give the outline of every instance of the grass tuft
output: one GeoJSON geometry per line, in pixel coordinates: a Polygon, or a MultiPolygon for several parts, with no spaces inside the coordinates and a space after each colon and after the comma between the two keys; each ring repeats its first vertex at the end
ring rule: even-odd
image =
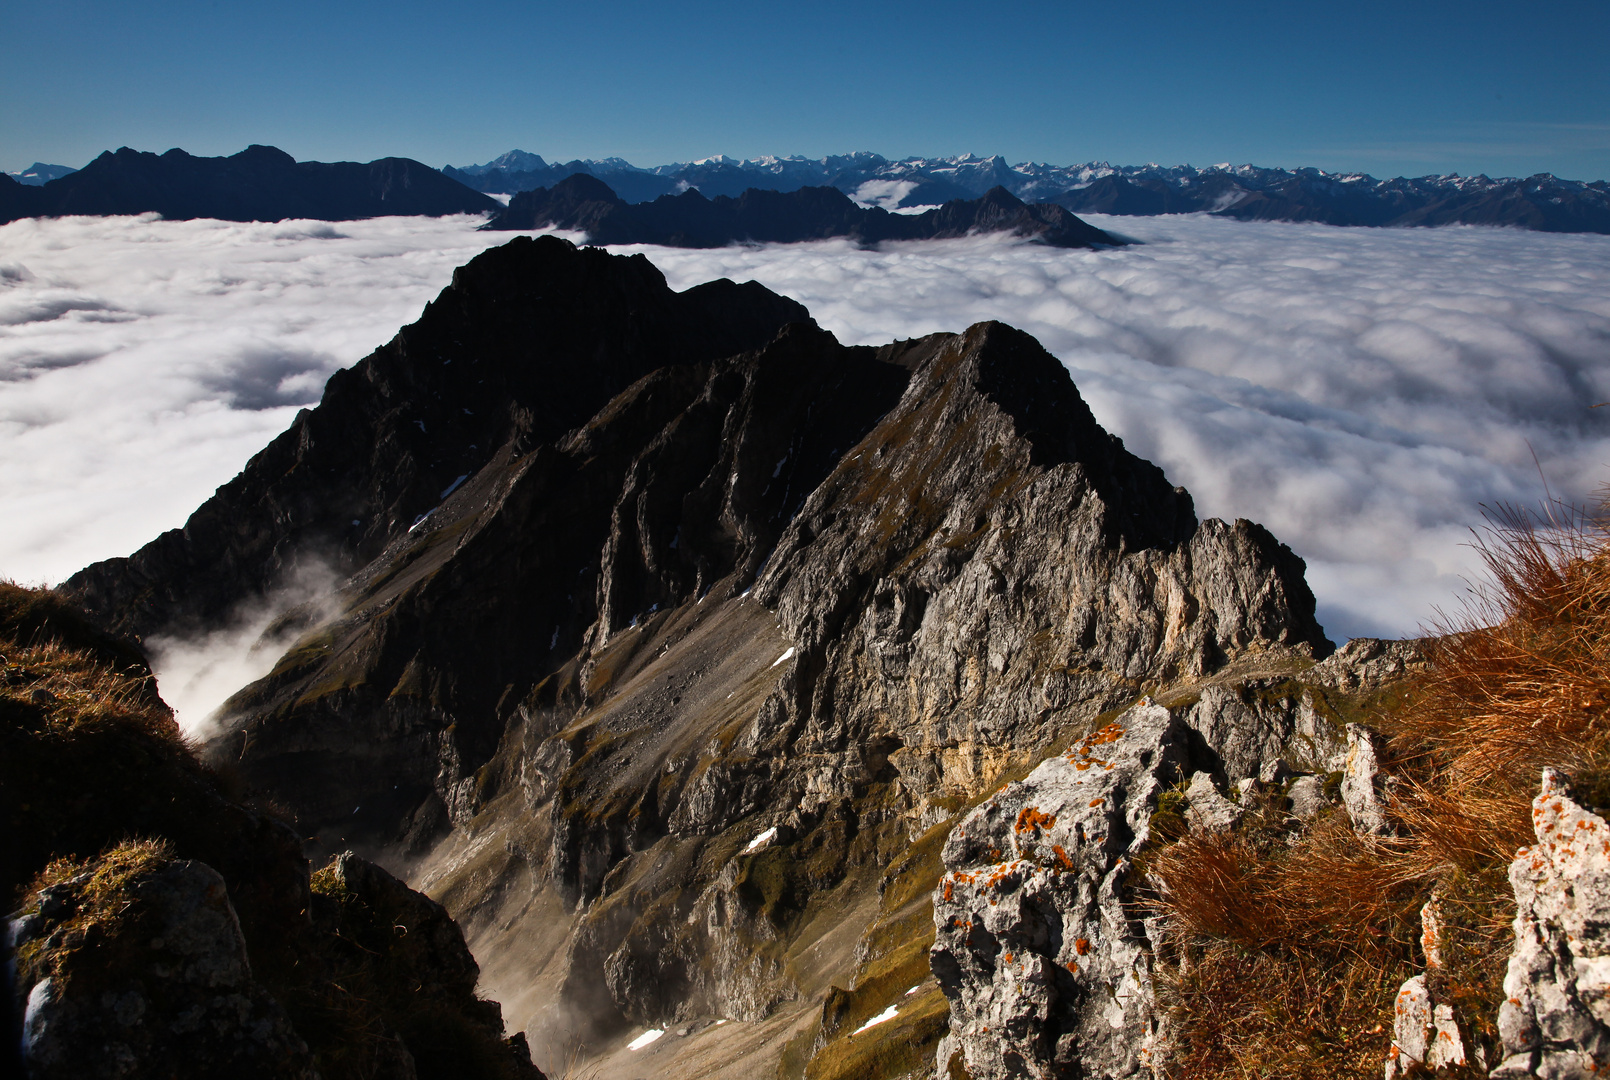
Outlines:
{"type": "Polygon", "coordinates": [[[1544,765],[1565,769],[1588,805],[1610,806],[1610,518],[1603,509],[1591,512],[1553,503],[1536,512],[1501,506],[1475,540],[1487,573],[1455,615],[1440,614],[1427,644],[1428,669],[1365,720],[1386,737],[1382,766],[1393,779],[1390,811],[1398,830],[1393,838],[1360,838],[1340,811],[1294,832],[1278,813],[1252,813],[1232,835],[1188,835],[1147,855],[1146,870],[1169,935],[1160,970],[1161,997],[1181,1048],[1171,1074],[1178,1078],[1307,1077],[1378,1077],[1391,1040],[1394,997],[1400,982],[1427,969],[1420,941],[1420,907],[1435,897],[1442,915],[1441,967],[1426,973],[1434,994],[1446,1001],[1489,1061],[1497,1060],[1496,1020],[1514,912],[1506,870],[1516,848],[1533,842],[1529,809],[1544,765]]]}

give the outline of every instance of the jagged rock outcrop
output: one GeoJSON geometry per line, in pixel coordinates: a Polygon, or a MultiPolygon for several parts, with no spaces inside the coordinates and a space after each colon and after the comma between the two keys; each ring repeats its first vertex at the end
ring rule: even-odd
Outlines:
{"type": "Polygon", "coordinates": [[[441,907],[381,870],[350,856],[311,876],[301,837],[285,825],[226,796],[228,780],[202,767],[158,696],[138,649],[96,630],[61,596],[0,583],[0,823],[0,910],[18,909],[7,938],[3,1026],[13,1034],[3,1066],[26,1032],[27,1065],[37,1076],[315,1076],[339,1078],[541,1080],[520,1037],[505,1038],[499,1006],[476,995],[478,972],[460,931],[441,907]]]}
{"type": "Polygon", "coordinates": [[[1533,802],[1533,825],[1538,843],[1519,851],[1509,870],[1516,903],[1515,944],[1504,982],[1505,999],[1498,1012],[1504,1059],[1493,1072],[1494,1077],[1542,1077],[1546,1080],[1575,1080],[1602,1074],[1610,1064],[1610,873],[1610,822],[1574,799],[1568,778],[1555,769],[1544,769],[1540,792],[1533,802]]]}
{"type": "Polygon", "coordinates": [[[975,1080],[1023,1076],[1125,1077],[1151,1071],[1158,1022],[1153,1009],[1150,949],[1139,912],[1129,906],[1133,857],[1149,840],[1149,821],[1162,790],[1181,780],[1190,757],[1191,729],[1162,706],[1132,708],[1067,751],[1040,764],[1023,782],[1009,784],[957,824],[944,849],[945,873],[934,901],[933,969],[951,1004],[950,1034],[939,1044],[937,1074],[951,1076],[957,1063],[975,1080]]]}
{"type": "MultiPolygon", "coordinates": [[[[1228,832],[1249,809],[1231,802],[1220,790],[1237,789],[1267,805],[1284,805],[1291,827],[1332,809],[1347,751],[1345,711],[1358,709],[1359,695],[1391,683],[1375,664],[1381,652],[1414,653],[1375,641],[1279,676],[1221,678],[1166,705],[1145,700],[995,793],[956,824],[943,850],[945,872],[934,892],[933,970],[951,1003],[951,1024],[935,1060],[938,1076],[966,1074],[978,1080],[1017,1076],[1116,1077],[1165,1074],[1172,1047],[1152,990],[1152,958],[1171,944],[1147,897],[1152,886],[1134,867],[1147,848],[1191,831],[1228,832]]],[[[1406,1044],[1405,1054],[1424,1050],[1423,1041],[1406,1044]]]]}
{"type": "Polygon", "coordinates": [[[721,194],[709,199],[696,188],[635,205],[620,198],[604,181],[580,171],[547,188],[522,191],[483,228],[493,230],[563,229],[584,231],[595,244],[655,244],[679,247],[720,247],[735,243],[787,243],[846,236],[867,245],[894,240],[955,238],[975,233],[1005,232],[1058,247],[1122,246],[1124,241],[1085,222],[1055,203],[1026,204],[1004,188],[997,187],[975,199],[955,199],[919,214],[893,214],[879,207],[862,207],[834,187],[804,187],[784,192],[751,187],[735,198],[721,194]]]}
{"type": "Polygon", "coordinates": [[[160,155],[126,148],[105,152],[83,168],[34,187],[23,188],[8,177],[0,185],[0,222],[27,216],[158,214],[170,220],[209,218],[236,221],[272,221],[293,218],[340,221],[391,215],[437,216],[500,211],[499,203],[414,160],[394,157],[368,162],[298,162],[278,148],[254,145],[230,157],[197,157],[175,148],[160,155]]]}
{"type": "Polygon", "coordinates": [[[677,297],[652,284],[648,265],[540,238],[480,257],[399,341],[333,382],[324,400],[177,535],[74,580],[99,609],[150,631],[189,606],[222,612],[357,504],[367,525],[339,551],[352,576],[270,675],[236,696],[207,755],[292,811],[331,850],[357,843],[416,855],[416,880],[462,918],[495,996],[543,1046],[604,1045],[633,1026],[687,1028],[712,1015],[765,1024],[782,1011],[812,1008],[833,987],[858,1009],[925,980],[924,930],[943,834],[958,813],[1043,756],[1154,691],[1192,752],[1178,779],[1206,772],[1223,790],[1263,774],[1273,756],[1309,774],[1336,770],[1346,745],[1326,687],[1331,671],[1300,559],[1255,523],[1197,521],[1189,496],[1099,427],[1060,363],[1025,334],[994,322],[876,349],[844,347],[759,286],[712,285],[677,297]],[[692,335],[722,304],[750,313],[750,345],[692,335]],[[406,455],[375,452],[375,442],[410,430],[446,431],[406,455]],[[451,417],[472,392],[477,419],[472,434],[451,417]],[[619,325],[667,330],[612,337],[619,325]]]}
{"type": "Polygon", "coordinates": [[[147,857],[127,866],[95,862],[70,879],[45,887],[11,925],[11,937],[25,969],[18,988],[27,1002],[23,1028],[23,1055],[29,1077],[46,1080],[101,1076],[180,1076],[312,1080],[318,1075],[307,1047],[281,1006],[253,977],[244,940],[222,876],[201,862],[147,857]]]}

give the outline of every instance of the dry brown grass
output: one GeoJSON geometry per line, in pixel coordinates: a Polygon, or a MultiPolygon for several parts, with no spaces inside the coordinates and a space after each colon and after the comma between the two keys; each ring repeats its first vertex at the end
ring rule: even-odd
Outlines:
{"type": "Polygon", "coordinates": [[[1437,896],[1447,925],[1441,944],[1445,964],[1428,978],[1494,1060],[1495,1024],[1514,910],[1505,871],[1516,848],[1533,841],[1529,809],[1543,765],[1562,767],[1594,806],[1610,801],[1610,517],[1551,504],[1540,513],[1501,508],[1476,542],[1489,576],[1455,616],[1441,616],[1428,643],[1430,666],[1400,708],[1369,718],[1387,738],[1384,766],[1398,781],[1391,808],[1399,836],[1387,839],[1359,839],[1342,813],[1332,813],[1298,835],[1285,834],[1257,814],[1234,836],[1190,836],[1150,856],[1147,868],[1172,932],[1173,962],[1163,964],[1162,993],[1182,1046],[1177,1077],[1378,1077],[1390,1040],[1393,997],[1402,980],[1425,969],[1418,942],[1420,905],[1437,896]]]}

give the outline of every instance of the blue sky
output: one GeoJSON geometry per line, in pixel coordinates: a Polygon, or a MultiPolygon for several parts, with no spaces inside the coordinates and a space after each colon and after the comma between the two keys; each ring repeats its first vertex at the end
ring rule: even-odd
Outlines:
{"type": "Polygon", "coordinates": [[[256,141],[280,146],[301,159],[369,159],[394,153],[438,165],[479,163],[515,146],[553,158],[620,156],[642,165],[709,156],[812,155],[868,149],[890,156],[1000,153],[1013,161],[1309,165],[1390,175],[1450,172],[1610,179],[1610,4],[1596,0],[1296,4],[1267,2],[1023,3],[1007,9],[957,3],[481,3],[325,3],[186,0],[158,5],[79,0],[29,4],[2,0],[0,13],[0,168],[16,171],[36,160],[80,167],[100,151],[121,146],[225,155],[256,141]]]}

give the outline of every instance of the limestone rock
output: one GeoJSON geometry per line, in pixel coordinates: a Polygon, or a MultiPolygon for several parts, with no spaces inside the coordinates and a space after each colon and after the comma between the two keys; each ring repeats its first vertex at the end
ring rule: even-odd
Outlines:
{"type": "MultiPolygon", "coordinates": [[[[1438,1001],[1426,975],[1417,975],[1404,982],[1395,1000],[1393,1042],[1385,1067],[1385,1080],[1392,1080],[1401,1075],[1412,1075],[1427,1069],[1434,1071],[1470,1064],[1466,1035],[1461,1029],[1451,1004],[1438,1001]]],[[[1443,920],[1440,901],[1434,896],[1421,909],[1422,934],[1421,943],[1429,975],[1442,967],[1443,920]]]]}
{"type": "Polygon", "coordinates": [[[1394,836],[1395,830],[1387,814],[1387,805],[1379,790],[1379,767],[1374,734],[1362,725],[1350,724],[1346,728],[1348,750],[1340,789],[1343,802],[1357,832],[1363,836],[1394,836]]]}
{"type": "Polygon", "coordinates": [[[1353,638],[1307,672],[1304,678],[1320,685],[1351,693],[1367,692],[1378,690],[1426,668],[1427,660],[1420,642],[1413,640],[1393,640],[1369,638],[1353,638]]]}
{"type": "Polygon", "coordinates": [[[1214,784],[1211,774],[1197,771],[1193,776],[1186,790],[1187,805],[1186,818],[1193,829],[1214,832],[1225,832],[1234,828],[1243,815],[1243,809],[1220,794],[1214,784]]]}
{"type": "Polygon", "coordinates": [[[1498,1012],[1504,1057],[1494,1077],[1538,1076],[1551,1080],[1573,1080],[1602,1074],[1610,1064],[1610,822],[1573,801],[1566,776],[1554,769],[1544,769],[1540,794],[1532,801],[1536,845],[1520,849],[1509,870],[1516,902],[1515,943],[1504,982],[1505,999],[1498,1012]]]}
{"type": "Polygon", "coordinates": [[[1394,1006],[1394,1043],[1385,1067],[1385,1080],[1408,1074],[1417,1066],[1432,1070],[1468,1064],[1464,1040],[1449,1004],[1435,1003],[1422,974],[1405,981],[1398,994],[1394,1006]]]}
{"type": "Polygon", "coordinates": [[[27,997],[22,1048],[29,1076],[39,1080],[91,1077],[169,1077],[316,1078],[311,1055],[279,1004],[253,978],[243,938],[222,877],[204,863],[174,860],[140,867],[117,887],[113,897],[87,898],[93,880],[91,871],[47,889],[10,926],[17,953],[25,960],[18,990],[27,997]],[[93,903],[97,917],[79,919],[93,903]]]}
{"type": "Polygon", "coordinates": [[[1131,855],[1148,841],[1148,821],[1160,790],[1179,779],[1188,762],[1188,727],[1162,707],[1140,705],[1007,787],[962,820],[944,847],[945,874],[935,895],[933,971],[951,1003],[951,1028],[936,1061],[940,1075],[947,1075],[952,1054],[960,1054],[968,1074],[978,1080],[1028,1075],[1131,1076],[1148,1070],[1158,1023],[1153,1011],[1150,947],[1138,918],[1124,903],[1131,855]]]}
{"type": "Polygon", "coordinates": [[[1317,816],[1332,805],[1325,793],[1325,778],[1314,775],[1305,775],[1294,780],[1288,789],[1287,796],[1290,802],[1291,815],[1301,821],[1307,821],[1317,816]]]}

